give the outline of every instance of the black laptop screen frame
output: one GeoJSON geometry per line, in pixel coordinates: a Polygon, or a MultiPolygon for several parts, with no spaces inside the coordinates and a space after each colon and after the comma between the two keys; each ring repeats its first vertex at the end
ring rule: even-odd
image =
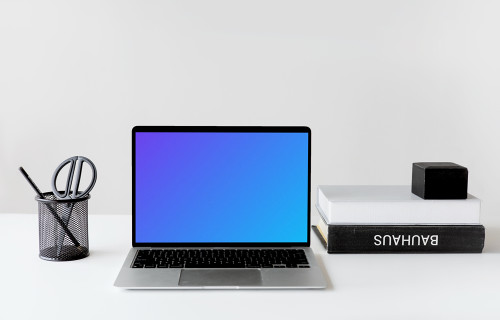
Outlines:
{"type": "Polygon", "coordinates": [[[303,126],[269,127],[247,126],[238,127],[232,126],[135,126],[132,130],[132,246],[135,247],[310,247],[311,199],[311,132],[310,128],[303,126]],[[192,242],[186,243],[182,242],[156,242],[152,243],[146,242],[136,242],[136,201],[135,197],[136,191],[136,132],[218,132],[245,133],[249,132],[270,133],[308,133],[308,185],[307,208],[307,223],[306,228],[307,242],[239,242],[235,243],[229,242],[216,242],[212,243],[204,242],[192,242]]]}

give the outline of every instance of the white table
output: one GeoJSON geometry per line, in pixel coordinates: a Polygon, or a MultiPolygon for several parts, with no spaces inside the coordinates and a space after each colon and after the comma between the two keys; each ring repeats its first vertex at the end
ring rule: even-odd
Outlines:
{"type": "Polygon", "coordinates": [[[82,260],[69,262],[49,262],[38,259],[38,220],[36,214],[0,214],[1,271],[0,276],[0,319],[103,319],[108,315],[116,319],[345,319],[500,319],[500,248],[497,228],[486,226],[487,241],[484,254],[417,254],[368,255],[358,254],[328,255],[314,235],[311,236],[313,248],[330,281],[327,290],[217,291],[210,290],[182,291],[131,291],[115,288],[113,282],[131,245],[131,217],[123,215],[93,215],[89,217],[90,256],[82,260]]]}

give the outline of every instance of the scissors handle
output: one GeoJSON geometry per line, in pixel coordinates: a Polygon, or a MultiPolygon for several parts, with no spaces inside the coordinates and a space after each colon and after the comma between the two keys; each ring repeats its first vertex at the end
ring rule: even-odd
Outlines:
{"type": "Polygon", "coordinates": [[[94,186],[96,182],[97,176],[97,171],[95,166],[92,161],[85,157],[81,156],[74,156],[63,161],[56,169],[53,175],[52,180],[52,190],[55,196],[59,199],[77,199],[82,198],[88,195],[94,186]],[[92,175],[91,182],[85,191],[79,192],[79,187],[84,161],[91,167],[92,175]],[[64,192],[61,193],[57,188],[56,184],[58,176],[61,170],[70,163],[70,167],[68,175],[64,192]]]}

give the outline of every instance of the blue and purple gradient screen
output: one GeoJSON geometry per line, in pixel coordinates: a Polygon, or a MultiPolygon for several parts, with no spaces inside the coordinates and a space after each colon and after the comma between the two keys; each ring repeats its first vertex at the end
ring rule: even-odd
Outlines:
{"type": "Polygon", "coordinates": [[[136,132],[135,211],[136,243],[252,243],[307,242],[308,216],[308,133],[264,133],[256,132],[246,133],[224,132],[136,132]]]}

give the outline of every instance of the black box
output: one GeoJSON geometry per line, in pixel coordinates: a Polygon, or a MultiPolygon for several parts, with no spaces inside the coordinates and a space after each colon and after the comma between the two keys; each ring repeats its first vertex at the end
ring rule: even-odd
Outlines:
{"type": "Polygon", "coordinates": [[[465,167],[449,162],[420,162],[418,163],[413,163],[412,174],[412,193],[424,199],[467,199],[468,171],[465,167]]]}

